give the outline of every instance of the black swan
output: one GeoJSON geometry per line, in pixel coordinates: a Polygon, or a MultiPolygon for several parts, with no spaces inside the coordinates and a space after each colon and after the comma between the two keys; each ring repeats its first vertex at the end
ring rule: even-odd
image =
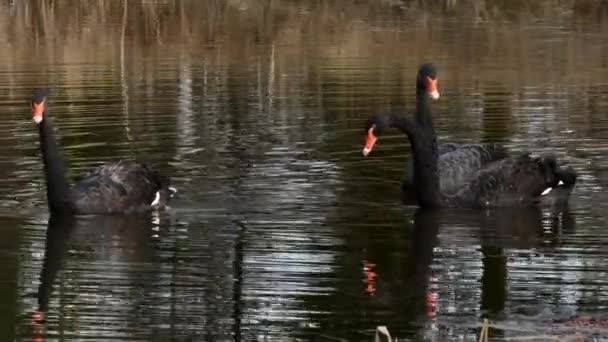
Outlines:
{"type": "MultiPolygon", "coordinates": [[[[452,192],[457,190],[481,169],[490,163],[507,157],[508,155],[505,148],[497,144],[467,144],[446,143],[438,145],[438,164],[440,187],[441,191],[446,192],[452,192]]],[[[373,135],[368,134],[368,138],[363,153],[365,155],[369,154],[373,148],[378,136],[385,130],[394,126],[393,120],[398,121],[399,114],[377,114],[370,117],[366,127],[374,126],[373,135]]],[[[413,164],[411,161],[406,164],[406,172],[402,187],[404,192],[412,192],[414,188],[413,177],[413,164]]]]}
{"type": "MultiPolygon", "coordinates": [[[[507,157],[508,155],[505,148],[497,144],[466,144],[444,143],[438,145],[438,166],[441,191],[450,192],[457,190],[473,175],[481,169],[487,164],[507,157]]],[[[367,131],[368,137],[363,153],[365,157],[371,152],[377,140],[377,137],[385,130],[393,126],[393,120],[398,120],[400,114],[392,113],[387,113],[383,114],[375,114],[369,118],[366,127],[374,126],[374,134],[370,135],[367,131]]],[[[402,186],[404,192],[413,192],[413,163],[410,160],[406,165],[406,171],[402,186]]],[[[436,89],[436,96],[439,97],[438,89],[436,89]]],[[[437,87],[436,82],[433,86],[437,87]]]]}
{"type": "Polygon", "coordinates": [[[147,165],[133,161],[121,161],[100,166],[71,188],[66,180],[64,164],[55,139],[51,121],[47,113],[46,104],[49,90],[43,89],[36,89],[31,103],[33,119],[38,126],[41,150],[47,187],[47,197],[49,208],[52,214],[58,215],[65,214],[116,214],[148,211],[154,209],[164,209],[170,199],[176,191],[170,184],[169,178],[150,169],[147,165]]]}
{"type": "MultiPolygon", "coordinates": [[[[576,172],[570,168],[562,168],[558,166],[555,156],[549,154],[534,158],[527,154],[514,158],[502,158],[483,165],[477,170],[464,170],[456,172],[458,178],[443,181],[439,180],[445,170],[440,173],[440,159],[430,106],[430,100],[439,98],[436,70],[432,64],[428,63],[421,66],[418,72],[416,94],[417,101],[415,118],[411,119],[394,114],[372,116],[368,119],[365,130],[367,137],[363,154],[368,155],[384,128],[396,128],[407,134],[412,150],[414,162],[414,189],[418,204],[422,207],[498,207],[525,206],[543,204],[543,198],[555,189],[572,189],[576,181],[576,172]],[[441,187],[442,183],[451,183],[456,186],[441,187]]],[[[570,191],[561,191],[565,196],[569,196],[570,191]]],[[[447,178],[453,177],[446,173],[447,178]]]]}

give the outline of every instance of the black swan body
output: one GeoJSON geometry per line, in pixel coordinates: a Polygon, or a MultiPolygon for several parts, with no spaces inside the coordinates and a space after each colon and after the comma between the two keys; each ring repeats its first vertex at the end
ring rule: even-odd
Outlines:
{"type": "MultiPolygon", "coordinates": [[[[396,128],[407,134],[412,149],[414,174],[412,184],[418,204],[422,207],[500,207],[529,206],[543,203],[543,198],[556,189],[568,191],[555,191],[568,196],[576,181],[576,173],[572,168],[559,168],[555,156],[549,154],[534,158],[527,154],[514,158],[500,156],[497,160],[477,165],[478,169],[468,167],[453,172],[459,176],[442,183],[440,167],[449,160],[446,156],[454,152],[446,152],[440,156],[430,108],[430,100],[439,98],[435,66],[429,63],[421,66],[418,72],[416,94],[417,101],[415,117],[411,119],[394,114],[370,116],[365,128],[367,139],[363,154],[368,155],[384,128],[396,128]],[[449,182],[451,186],[441,186],[449,182]]],[[[446,173],[444,177],[454,178],[446,173]]]]}
{"type": "MultiPolygon", "coordinates": [[[[467,144],[443,143],[438,146],[438,166],[440,186],[440,191],[449,193],[456,191],[470,179],[471,175],[475,175],[479,171],[488,164],[507,157],[506,149],[497,144],[467,144]]],[[[377,114],[370,117],[368,121],[367,127],[374,125],[375,136],[377,136],[390,127],[395,127],[395,124],[399,122],[399,114],[377,114]]],[[[406,172],[402,187],[404,192],[413,192],[414,187],[413,178],[413,164],[411,161],[406,164],[406,172]]],[[[376,140],[372,138],[366,145],[364,153],[369,153],[372,149],[376,140]]]]}
{"type": "Polygon", "coordinates": [[[461,186],[474,174],[488,164],[507,157],[507,152],[502,146],[495,144],[464,144],[460,145],[452,143],[440,144],[438,150],[438,165],[440,174],[440,190],[447,192],[451,192],[456,190],[461,186]]]}
{"type": "Polygon", "coordinates": [[[165,208],[176,190],[170,186],[170,179],[152,170],[145,164],[133,161],[121,161],[111,164],[102,165],[86,176],[71,189],[65,177],[65,167],[55,139],[51,121],[47,114],[46,105],[48,91],[44,89],[37,89],[34,93],[32,104],[33,118],[39,129],[40,145],[46,178],[48,206],[51,213],[56,215],[67,214],[121,214],[146,211],[165,208]]]}

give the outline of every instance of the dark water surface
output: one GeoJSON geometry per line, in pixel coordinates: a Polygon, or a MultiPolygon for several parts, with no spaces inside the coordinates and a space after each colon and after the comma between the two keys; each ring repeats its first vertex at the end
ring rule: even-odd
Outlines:
{"type": "Polygon", "coordinates": [[[542,1],[534,2],[436,1],[423,6],[414,2],[382,1],[373,4],[351,1],[183,1],[74,1],[0,3],[0,8],[0,198],[0,335],[4,341],[133,340],[263,340],[372,341],[376,326],[385,325],[398,340],[475,341],[484,317],[497,328],[490,331],[491,342],[535,336],[541,342],[556,336],[608,339],[608,194],[608,38],[607,8],[601,1],[542,1]],[[513,153],[553,151],[576,169],[580,177],[568,208],[561,210],[520,210],[423,212],[401,203],[399,184],[409,152],[407,140],[398,134],[383,137],[370,158],[361,157],[364,121],[371,112],[414,106],[414,77],[418,65],[429,59],[439,66],[442,99],[434,105],[439,140],[457,142],[501,142],[513,153]],[[48,216],[37,134],[26,99],[34,86],[51,87],[50,107],[72,179],[103,162],[137,157],[171,176],[179,192],[169,212],[145,217],[83,217],[60,220],[48,216]],[[42,323],[31,319],[40,308],[47,319],[42,323]]]}

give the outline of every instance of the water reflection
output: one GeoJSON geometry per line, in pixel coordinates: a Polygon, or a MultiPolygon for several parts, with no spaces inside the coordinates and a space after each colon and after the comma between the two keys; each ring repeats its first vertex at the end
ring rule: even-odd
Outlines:
{"type": "MultiPolygon", "coordinates": [[[[566,207],[552,212],[548,212],[533,208],[525,211],[501,210],[486,211],[482,213],[473,211],[455,211],[417,212],[414,217],[412,244],[412,254],[406,259],[413,263],[413,276],[409,279],[420,289],[410,293],[425,293],[424,299],[427,320],[419,321],[427,325],[434,339],[440,341],[448,337],[441,334],[442,327],[458,317],[469,317],[470,322],[476,322],[481,317],[500,319],[508,303],[509,291],[509,266],[507,260],[512,250],[526,250],[531,249],[550,250],[565,234],[573,232],[574,221],[566,207]],[[476,298],[474,302],[464,301],[459,298],[476,298]],[[446,286],[455,282],[460,285],[446,286]]],[[[470,331],[462,330],[462,333],[470,334],[470,331]]],[[[419,315],[423,312],[419,306],[419,315]]]]}
{"type": "MultiPolygon", "coordinates": [[[[427,215],[434,216],[431,228],[439,230],[437,246],[434,250],[434,264],[429,294],[428,298],[434,299],[436,314],[426,325],[434,340],[440,341],[448,338],[442,328],[451,326],[450,322],[468,317],[470,329],[484,316],[496,322],[504,319],[504,313],[513,310],[519,310],[528,305],[519,301],[512,291],[520,286],[513,283],[514,276],[511,272],[519,273],[518,266],[521,251],[536,250],[535,257],[536,261],[529,260],[530,271],[536,269],[535,263],[542,263],[551,258],[555,250],[568,235],[575,233],[575,220],[567,206],[544,211],[535,207],[523,210],[460,211],[445,210],[427,215]],[[455,282],[459,284],[455,286],[444,286],[455,282]]],[[[492,341],[523,333],[510,326],[511,330],[494,329],[490,334],[492,341]]],[[[548,326],[558,312],[545,313],[543,318],[548,326]]],[[[463,330],[456,328],[459,332],[473,337],[475,330],[463,330]]],[[[544,290],[529,284],[527,289],[532,293],[544,290]]],[[[539,314],[551,307],[537,308],[539,314]]],[[[534,330],[528,330],[529,335],[535,334],[534,330]]]]}
{"type": "Polygon", "coordinates": [[[345,338],[370,341],[375,325],[385,325],[401,339],[447,341],[473,338],[476,323],[484,316],[502,326],[493,332],[493,340],[557,329],[553,318],[590,315],[602,320],[608,300],[605,264],[608,236],[605,232],[606,192],[607,66],[606,7],[601,1],[412,1],[345,2],[341,1],[79,1],[0,2],[0,42],[9,48],[0,50],[0,144],[0,227],[2,232],[0,318],[12,327],[2,330],[26,339],[32,335],[31,311],[47,309],[42,333],[48,338],[242,340],[345,338]],[[369,113],[392,109],[410,112],[414,105],[412,77],[421,61],[432,60],[441,68],[444,95],[436,107],[438,140],[458,142],[502,142],[511,151],[554,152],[571,163],[580,176],[568,208],[556,211],[422,212],[399,202],[401,178],[410,149],[404,136],[387,136],[372,159],[360,158],[361,128],[369,113]],[[52,218],[48,228],[37,138],[24,99],[40,84],[53,87],[53,112],[72,175],[80,174],[103,162],[124,158],[145,160],[172,177],[180,191],[168,218],[127,221],[84,218],[62,223],[52,218]]]}
{"type": "Polygon", "coordinates": [[[51,217],[48,222],[44,257],[44,261],[40,278],[40,284],[37,295],[38,299],[38,310],[41,316],[39,319],[43,322],[45,314],[48,310],[48,303],[52,292],[55,279],[62,266],[64,257],[67,252],[66,246],[69,235],[72,231],[75,219],[70,217],[63,217],[51,217]]]}
{"type": "MultiPolygon", "coordinates": [[[[303,300],[312,316],[304,318],[311,333],[300,336],[335,336],[331,328],[346,314],[354,330],[340,338],[368,338],[371,331],[361,335],[355,334],[358,325],[389,324],[398,336],[442,341],[447,338],[444,327],[451,326],[451,331],[473,336],[472,326],[455,327],[451,323],[463,315],[475,323],[480,316],[502,321],[505,310],[522,308],[522,303],[509,301],[509,280],[514,257],[511,251],[536,249],[541,253],[551,254],[563,238],[575,232],[575,221],[567,207],[554,211],[530,210],[462,211],[415,211],[410,227],[406,215],[400,220],[398,237],[387,247],[385,233],[371,235],[353,267],[360,271],[353,274],[359,281],[343,281],[352,278],[340,272],[350,273],[348,264],[358,258],[349,257],[343,271],[326,269],[333,262],[320,255],[306,255],[305,238],[298,239],[301,251],[264,256],[266,252],[258,247],[253,236],[261,233],[255,220],[234,223],[238,228],[232,261],[224,265],[233,275],[232,295],[218,298],[225,322],[222,329],[237,340],[253,337],[251,328],[262,322],[275,321],[275,315],[292,311],[302,304],[267,302],[268,307],[258,305],[279,293],[303,300]],[[298,283],[314,273],[318,285],[298,283]],[[264,283],[273,280],[280,286],[267,293],[264,283]],[[332,309],[334,303],[352,303],[345,311],[332,309]],[[329,281],[337,287],[333,290],[320,285],[329,281]],[[325,297],[310,296],[320,291],[326,293],[325,297]],[[464,302],[457,298],[475,296],[464,302]],[[363,314],[355,320],[355,313],[363,314]],[[426,327],[419,332],[415,327],[426,327]]],[[[121,339],[151,336],[147,330],[153,329],[158,336],[173,337],[186,336],[180,326],[182,309],[192,315],[199,302],[192,296],[187,307],[180,306],[190,289],[197,293],[196,271],[186,269],[178,245],[171,246],[157,239],[166,229],[143,217],[92,217],[50,218],[47,229],[44,259],[37,294],[39,316],[34,315],[30,334],[49,337],[75,334],[70,327],[77,327],[79,335],[121,339]],[[150,262],[164,254],[169,258],[165,277],[150,262]],[[100,318],[110,330],[96,328],[100,318]],[[111,316],[104,313],[111,306],[111,316]]],[[[491,336],[498,339],[523,333],[505,324],[503,329],[493,330],[491,336]]],[[[206,337],[220,336],[206,322],[206,337]]],[[[551,315],[539,318],[551,324],[555,318],[551,315]]],[[[282,314],[276,324],[286,324],[282,314]]],[[[201,332],[189,319],[193,331],[201,332]]],[[[272,335],[282,335],[274,326],[272,335]]]]}
{"type": "MultiPolygon", "coordinates": [[[[44,258],[37,295],[38,305],[32,316],[33,322],[33,334],[49,337],[68,336],[76,333],[80,336],[103,336],[107,338],[128,338],[136,336],[133,331],[125,331],[119,327],[129,327],[136,328],[136,319],[130,318],[134,308],[140,306],[141,296],[140,291],[147,292],[145,286],[142,290],[132,285],[143,276],[147,278],[145,282],[155,279],[138,272],[132,267],[145,264],[151,252],[149,242],[158,238],[158,226],[154,226],[150,219],[145,217],[81,216],[83,217],[50,217],[47,228],[44,258]],[[100,321],[104,323],[104,328],[99,326],[100,321]],[[112,315],[106,312],[111,307],[112,315]]],[[[145,266],[139,270],[146,270],[145,266]]]]}

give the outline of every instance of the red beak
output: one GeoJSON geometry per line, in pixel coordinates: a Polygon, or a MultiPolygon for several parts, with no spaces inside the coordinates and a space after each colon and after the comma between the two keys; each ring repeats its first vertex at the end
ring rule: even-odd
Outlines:
{"type": "Polygon", "coordinates": [[[367,137],[366,138],[366,142],[363,151],[363,155],[366,156],[371,152],[377,140],[377,138],[375,134],[374,133],[374,126],[372,126],[368,131],[367,137]]]}
{"type": "Polygon", "coordinates": [[[34,120],[36,124],[40,124],[42,122],[43,118],[43,114],[45,110],[45,99],[38,103],[32,101],[32,110],[33,120],[34,120]]]}
{"type": "Polygon", "coordinates": [[[440,95],[438,89],[438,79],[433,79],[427,76],[427,85],[429,94],[431,98],[435,100],[439,99],[440,95]]]}

